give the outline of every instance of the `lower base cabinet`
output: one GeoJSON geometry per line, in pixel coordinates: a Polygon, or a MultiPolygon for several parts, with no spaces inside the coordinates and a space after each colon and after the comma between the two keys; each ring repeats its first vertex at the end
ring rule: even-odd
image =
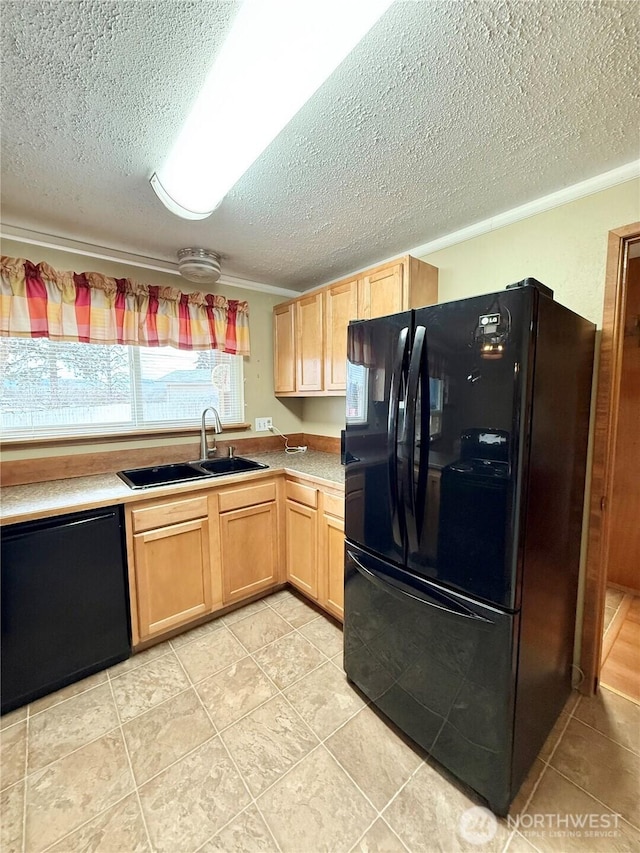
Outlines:
{"type": "Polygon", "coordinates": [[[338,489],[334,491],[295,479],[276,477],[271,480],[255,480],[232,487],[205,490],[180,497],[142,501],[126,507],[133,646],[162,637],[180,627],[185,627],[230,604],[242,601],[287,581],[338,619],[343,619],[344,553],[344,496],[338,489]]]}
{"type": "Polygon", "coordinates": [[[319,570],[321,581],[321,594],[319,602],[326,610],[342,622],[344,618],[344,500],[343,496],[337,496],[321,493],[322,512],[319,518],[319,570]]]}
{"type": "Polygon", "coordinates": [[[194,621],[215,609],[210,545],[208,507],[206,495],[195,498],[147,505],[131,512],[135,584],[135,601],[134,636],[134,642],[147,640],[194,621]]]}
{"type": "Polygon", "coordinates": [[[244,599],[273,586],[279,582],[280,544],[276,487],[275,482],[251,488],[224,489],[217,494],[219,519],[220,563],[222,569],[223,605],[244,599]]]}
{"type": "Polygon", "coordinates": [[[287,580],[294,586],[338,619],[343,620],[344,576],[344,496],[288,479],[286,483],[286,558],[287,580]]]}

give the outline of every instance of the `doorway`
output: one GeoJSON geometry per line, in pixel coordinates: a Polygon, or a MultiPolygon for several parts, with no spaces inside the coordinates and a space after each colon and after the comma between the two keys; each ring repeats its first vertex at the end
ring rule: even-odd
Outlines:
{"type": "Polygon", "coordinates": [[[640,607],[633,594],[640,594],[640,486],[640,354],[640,222],[610,232],[609,239],[594,435],[594,448],[591,473],[591,491],[582,639],[583,692],[593,695],[600,681],[640,702],[640,607]]]}

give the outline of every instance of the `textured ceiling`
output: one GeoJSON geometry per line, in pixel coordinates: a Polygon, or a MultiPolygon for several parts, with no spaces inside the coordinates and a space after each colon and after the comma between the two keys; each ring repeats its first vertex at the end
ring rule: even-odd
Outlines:
{"type": "MultiPolygon", "coordinates": [[[[464,0],[397,2],[242,178],[211,217],[199,222],[181,221],[163,208],[148,184],[149,175],[161,164],[233,19],[237,3],[128,0],[122,2],[2,1],[2,220],[6,224],[173,262],[178,248],[195,244],[221,252],[224,273],[301,291],[627,163],[639,157],[640,16],[638,2],[464,0]]],[[[220,133],[231,132],[220,115],[220,133]]]]}

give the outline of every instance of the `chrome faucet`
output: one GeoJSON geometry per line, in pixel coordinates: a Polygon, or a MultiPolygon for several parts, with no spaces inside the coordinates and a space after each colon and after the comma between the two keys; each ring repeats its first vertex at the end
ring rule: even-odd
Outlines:
{"type": "Polygon", "coordinates": [[[200,448],[200,460],[204,460],[215,454],[216,450],[215,435],[222,433],[222,427],[218,411],[213,407],[206,407],[202,414],[201,425],[200,448]],[[212,412],[214,416],[214,439],[213,446],[210,450],[207,448],[206,431],[206,416],[207,412],[212,412]]]}

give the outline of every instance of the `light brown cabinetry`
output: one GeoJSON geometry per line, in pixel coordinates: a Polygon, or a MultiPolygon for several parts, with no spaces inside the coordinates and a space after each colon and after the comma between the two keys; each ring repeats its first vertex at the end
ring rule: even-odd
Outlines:
{"type": "Polygon", "coordinates": [[[344,496],[340,491],[332,492],[287,478],[286,483],[286,558],[287,580],[293,585],[338,619],[343,619],[344,555],[344,496]]]}
{"type": "Polygon", "coordinates": [[[318,292],[296,301],[296,391],[301,392],[315,392],[323,390],[323,292],[318,292]]]}
{"type": "Polygon", "coordinates": [[[214,584],[210,554],[209,521],[206,495],[193,498],[152,504],[131,511],[135,586],[134,600],[136,608],[134,642],[147,640],[180,626],[185,625],[210,612],[220,603],[220,583],[214,584]]]}
{"type": "Polygon", "coordinates": [[[287,480],[285,487],[286,579],[312,599],[318,600],[317,516],[318,489],[309,486],[287,480]]]}
{"type": "Polygon", "coordinates": [[[274,308],[274,389],[277,396],[327,396],[344,394],[346,389],[347,326],[351,319],[368,319],[436,303],[438,298],[438,269],[408,255],[336,283],[274,308]],[[295,333],[292,339],[291,322],[295,324],[295,333]],[[296,310],[292,316],[292,305],[296,310]]]}
{"type": "Polygon", "coordinates": [[[321,511],[319,517],[319,587],[320,591],[319,602],[326,610],[340,620],[344,619],[344,496],[320,492],[321,511]]]}
{"type": "Polygon", "coordinates": [[[276,484],[271,483],[220,490],[217,495],[219,519],[220,561],[222,569],[222,584],[223,604],[228,604],[249,597],[278,583],[278,568],[280,563],[278,518],[276,484]]]}
{"type": "Polygon", "coordinates": [[[347,330],[349,321],[357,317],[357,279],[352,279],[347,281],[333,285],[326,289],[324,296],[324,389],[328,391],[346,390],[347,330]]]}
{"type": "Polygon", "coordinates": [[[296,393],[296,357],[295,320],[296,306],[295,302],[290,302],[274,307],[274,389],[276,394],[283,394],[296,393]]]}
{"type": "Polygon", "coordinates": [[[132,504],[126,508],[133,647],[201,619],[227,605],[252,596],[284,581],[282,566],[279,493],[281,477],[266,480],[255,480],[232,487],[204,490],[183,498],[159,499],[132,504]]]}

